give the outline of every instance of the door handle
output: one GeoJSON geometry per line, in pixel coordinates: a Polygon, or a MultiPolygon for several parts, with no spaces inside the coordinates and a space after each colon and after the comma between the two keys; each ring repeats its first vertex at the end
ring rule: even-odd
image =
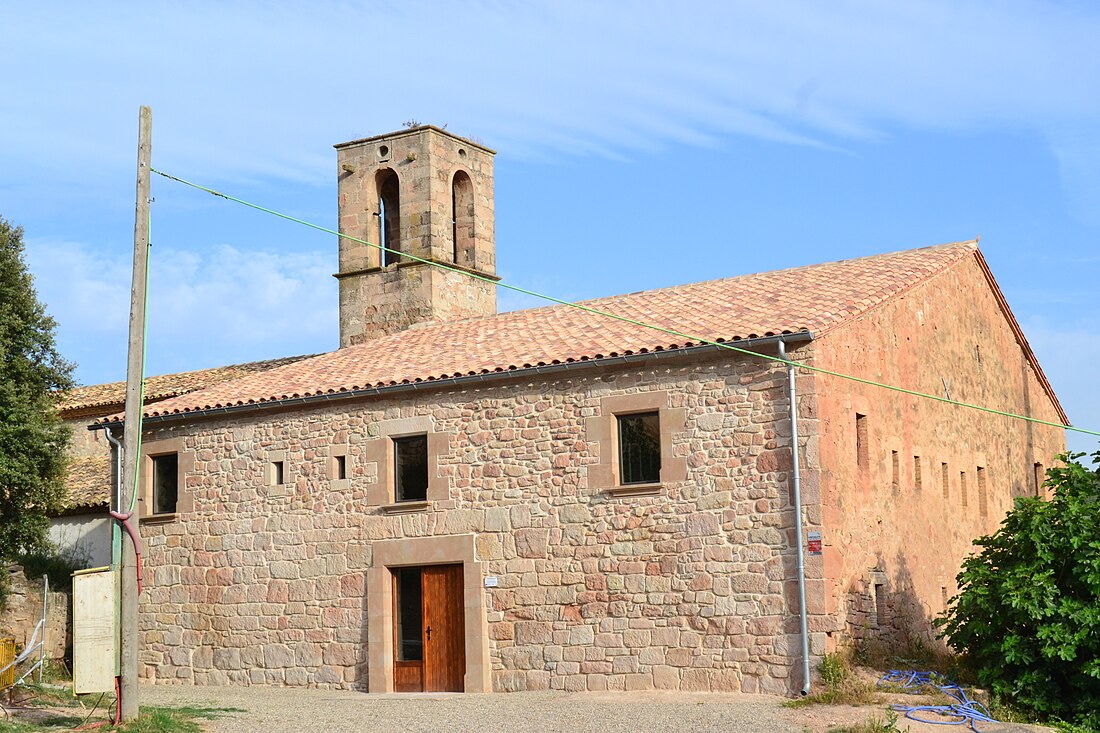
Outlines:
{"type": "Polygon", "coordinates": [[[429,625],[426,629],[426,637],[429,641],[430,640],[431,632],[431,626],[429,625]]]}

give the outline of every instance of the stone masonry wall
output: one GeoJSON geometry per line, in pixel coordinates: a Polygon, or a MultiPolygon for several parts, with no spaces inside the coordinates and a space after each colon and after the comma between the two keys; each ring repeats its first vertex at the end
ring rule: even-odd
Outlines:
{"type": "MultiPolygon", "coordinates": [[[[10,574],[10,592],[4,607],[0,612],[0,638],[9,637],[14,639],[20,652],[32,641],[36,625],[41,621],[43,608],[43,582],[41,578],[28,579],[20,565],[12,565],[8,567],[10,574]]],[[[46,657],[50,659],[63,659],[71,642],[70,616],[71,612],[69,592],[50,590],[46,603],[46,657]]],[[[20,666],[17,676],[27,667],[20,666]]],[[[34,663],[28,660],[27,666],[34,663]]]]}
{"type": "MultiPolygon", "coordinates": [[[[828,610],[848,638],[896,645],[937,645],[931,623],[957,591],[955,579],[975,537],[993,532],[1017,496],[1034,494],[1035,463],[1052,466],[1053,456],[1064,449],[1064,431],[824,376],[819,377],[823,523],[828,610]],[[856,413],[866,416],[866,463],[861,467],[857,458],[856,413]]],[[[853,323],[820,338],[818,365],[935,395],[950,393],[952,399],[1055,421],[1060,418],[1027,361],[977,261],[969,257],[853,323]]]]}
{"type": "MultiPolygon", "coordinates": [[[[180,438],[194,457],[194,469],[184,477],[195,510],[165,523],[143,522],[147,590],[141,598],[142,675],[158,682],[206,684],[287,684],[365,689],[367,677],[367,570],[372,564],[373,540],[474,534],[477,558],[500,585],[484,589],[492,686],[495,690],[591,690],[664,689],[786,692],[797,685],[798,646],[793,521],[788,491],[790,433],[786,413],[785,372],[762,360],[711,357],[691,363],[619,370],[587,370],[553,382],[513,380],[471,389],[426,392],[312,409],[210,420],[151,433],[146,441],[180,438]],[[587,473],[606,447],[587,438],[586,420],[599,415],[602,397],[666,389],[670,407],[686,411],[685,430],[673,435],[675,455],[687,459],[687,480],[663,485],[654,496],[617,496],[588,489],[587,473]],[[367,443],[377,437],[379,421],[427,416],[448,439],[436,468],[447,484],[447,497],[416,513],[394,515],[367,505],[368,493],[379,479],[377,463],[365,461],[367,443]],[[264,466],[274,455],[285,462],[286,485],[268,486],[264,466]],[[330,479],[331,455],[346,453],[347,480],[330,479]]],[[[805,380],[802,435],[815,433],[813,381],[805,380]]],[[[816,487],[817,465],[803,465],[808,484],[816,487]]],[[[825,650],[825,634],[812,635],[815,654],[825,650]]],[[[808,572],[820,580],[822,564],[810,557],[808,572]]]]}

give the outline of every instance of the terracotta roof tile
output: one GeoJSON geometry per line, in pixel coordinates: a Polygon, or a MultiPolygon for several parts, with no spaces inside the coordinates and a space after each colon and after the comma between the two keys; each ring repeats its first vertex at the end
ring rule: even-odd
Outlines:
{"type": "Polygon", "coordinates": [[[65,508],[88,507],[95,507],[108,504],[110,497],[112,472],[110,455],[74,459],[69,465],[65,479],[68,496],[65,508]]]}
{"type": "MultiPolygon", "coordinates": [[[[476,374],[515,370],[533,366],[692,346],[689,340],[565,306],[552,306],[453,322],[421,326],[150,405],[144,414],[154,416],[476,374]]],[[[964,242],[641,292],[584,302],[586,306],[710,340],[725,341],[804,331],[821,335],[976,252],[975,242],[964,242]]]]}
{"type": "MultiPolygon", "coordinates": [[[[314,355],[301,355],[187,372],[147,377],[145,387],[146,403],[158,401],[190,392],[255,373],[268,370],[309,358],[314,355]]],[[[62,394],[58,405],[65,418],[70,413],[98,408],[110,408],[122,405],[125,399],[125,381],[73,388],[62,394]]]]}

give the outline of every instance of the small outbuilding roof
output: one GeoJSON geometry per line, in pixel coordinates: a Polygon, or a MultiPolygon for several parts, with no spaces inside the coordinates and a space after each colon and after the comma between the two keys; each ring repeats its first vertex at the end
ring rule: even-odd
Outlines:
{"type": "Polygon", "coordinates": [[[111,459],[109,455],[76,458],[71,461],[65,474],[65,484],[67,491],[65,509],[70,511],[79,508],[104,506],[109,502],[112,474],[111,459]]]}
{"type": "MultiPolygon", "coordinates": [[[[146,404],[181,395],[228,381],[293,363],[308,358],[313,355],[302,355],[165,375],[150,376],[145,379],[145,400],[146,404]]],[[[67,419],[94,412],[102,414],[114,412],[124,404],[126,383],[121,381],[73,388],[60,395],[58,406],[63,418],[67,419]]]]}

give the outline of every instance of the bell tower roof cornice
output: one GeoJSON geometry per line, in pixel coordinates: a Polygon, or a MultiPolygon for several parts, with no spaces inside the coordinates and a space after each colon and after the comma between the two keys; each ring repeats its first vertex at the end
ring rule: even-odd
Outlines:
{"type": "Polygon", "coordinates": [[[371,136],[335,144],[333,147],[338,150],[354,147],[382,140],[393,140],[408,136],[413,136],[427,130],[443,135],[476,148],[491,155],[495,155],[496,151],[476,141],[455,134],[443,128],[433,125],[420,125],[398,131],[371,136]]]}

